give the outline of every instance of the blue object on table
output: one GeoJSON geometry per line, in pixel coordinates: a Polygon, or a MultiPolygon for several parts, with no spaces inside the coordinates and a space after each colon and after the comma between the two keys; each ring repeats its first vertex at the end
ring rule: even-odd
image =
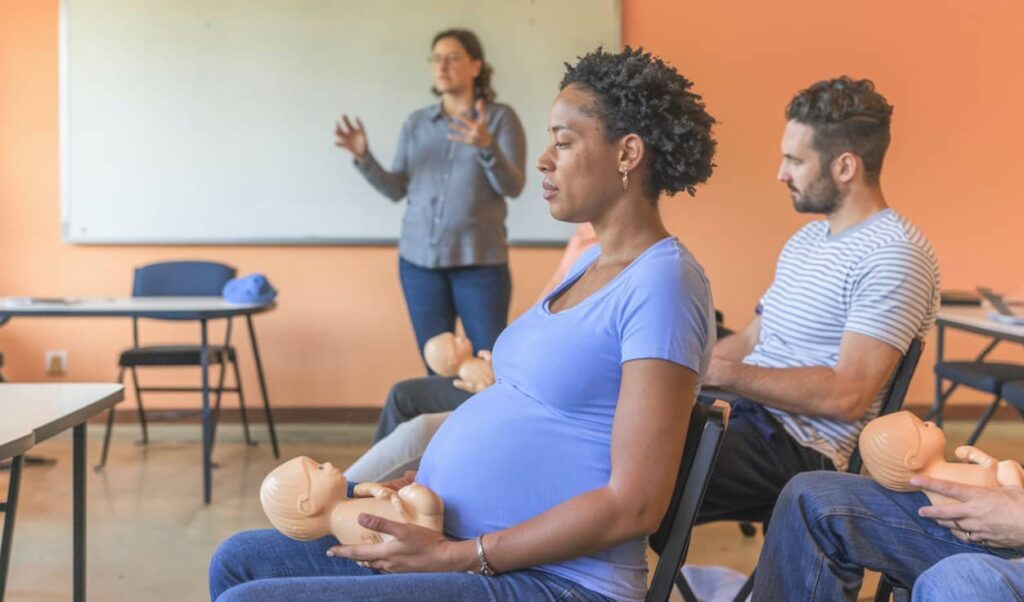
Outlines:
{"type": "Polygon", "coordinates": [[[255,273],[242,277],[232,279],[224,285],[222,293],[224,298],[228,301],[236,303],[268,303],[276,298],[277,292],[263,274],[255,273]]]}

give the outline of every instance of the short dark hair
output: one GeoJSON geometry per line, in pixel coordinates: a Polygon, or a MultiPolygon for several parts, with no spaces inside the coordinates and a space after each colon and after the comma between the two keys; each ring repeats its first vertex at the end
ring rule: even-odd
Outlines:
{"type": "Polygon", "coordinates": [[[594,111],[602,124],[608,140],[613,141],[633,132],[642,139],[649,157],[650,173],[644,190],[654,201],[664,192],[671,196],[683,190],[693,196],[696,185],[709,179],[715,166],[713,162],[716,144],[710,130],[716,121],[706,110],[701,96],[691,92],[692,82],[681,75],[674,68],[641,48],[633,49],[627,46],[621,53],[609,53],[600,48],[581,57],[574,66],[566,63],[566,72],[559,88],[579,86],[594,95],[596,101],[594,111]]]}
{"type": "Polygon", "coordinates": [[[844,152],[851,152],[860,157],[864,165],[866,181],[871,184],[878,184],[885,154],[890,142],[890,125],[893,108],[882,95],[877,92],[872,81],[866,79],[855,80],[845,76],[818,82],[797,94],[790,102],[786,110],[787,118],[812,127],[814,131],[813,144],[820,157],[823,168],[827,167],[835,157],[844,152]]]}
{"type": "MultiPolygon", "coordinates": [[[[488,103],[493,102],[497,95],[491,86],[492,66],[485,60],[483,48],[476,34],[467,29],[454,28],[439,32],[435,35],[431,44],[431,49],[440,40],[446,38],[452,38],[458,41],[463,47],[472,60],[479,60],[482,64],[480,72],[473,80],[474,98],[483,100],[488,103]]],[[[439,91],[432,87],[431,91],[436,95],[440,95],[439,91]]]]}

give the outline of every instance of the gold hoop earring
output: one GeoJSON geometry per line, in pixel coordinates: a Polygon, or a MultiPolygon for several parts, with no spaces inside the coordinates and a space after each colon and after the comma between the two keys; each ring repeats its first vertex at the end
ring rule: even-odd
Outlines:
{"type": "Polygon", "coordinates": [[[624,169],[621,171],[622,175],[622,180],[623,190],[627,190],[628,188],[628,173],[629,173],[627,169],[624,169]]]}

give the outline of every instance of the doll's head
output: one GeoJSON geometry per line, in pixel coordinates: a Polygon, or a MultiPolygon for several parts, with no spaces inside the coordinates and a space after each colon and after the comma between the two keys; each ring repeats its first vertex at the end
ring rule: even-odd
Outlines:
{"type": "Polygon", "coordinates": [[[943,432],[933,423],[924,421],[907,411],[900,411],[870,421],[860,434],[859,447],[864,464],[871,476],[886,488],[897,491],[917,491],[909,483],[910,478],[921,473],[934,462],[942,460],[946,441],[943,432]]]}
{"type": "Polygon", "coordinates": [[[472,343],[465,336],[457,336],[450,332],[444,332],[429,339],[424,346],[424,357],[429,367],[439,375],[448,377],[457,375],[461,363],[473,355],[472,343]]]}
{"type": "Polygon", "coordinates": [[[331,510],[334,505],[347,497],[347,481],[340,471],[329,463],[321,464],[306,456],[299,456],[282,464],[269,473],[262,483],[260,494],[261,504],[269,520],[283,534],[296,540],[309,540],[324,535],[324,521],[315,520],[331,510]]]}

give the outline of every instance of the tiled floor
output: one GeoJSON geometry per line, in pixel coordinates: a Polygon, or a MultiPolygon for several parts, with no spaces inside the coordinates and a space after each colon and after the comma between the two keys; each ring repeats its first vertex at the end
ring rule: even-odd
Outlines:
{"type": "MultiPolygon", "coordinates": [[[[202,505],[198,425],[159,425],[151,427],[151,445],[145,449],[132,444],[139,431],[129,424],[117,430],[108,469],[88,474],[88,594],[91,601],[199,601],[207,598],[207,562],[220,541],[239,530],[269,526],[258,504],[257,491],[264,475],[275,465],[265,435],[259,431],[260,446],[249,449],[241,443],[240,427],[227,424],[220,433],[215,459],[222,466],[214,471],[214,503],[209,506],[202,505]]],[[[69,600],[71,588],[71,436],[63,435],[37,447],[33,452],[58,459],[55,466],[25,468],[7,599],[12,602],[69,600]]],[[[373,430],[369,425],[282,425],[279,429],[283,459],[303,454],[345,466],[369,445],[373,430]]],[[[691,548],[689,561],[696,564],[724,564],[747,573],[755,564],[762,537],[744,538],[735,523],[718,523],[697,528],[691,548]]],[[[1019,421],[994,424],[982,439],[982,447],[997,457],[1016,457],[1024,427],[1019,421]]],[[[947,429],[951,449],[966,437],[972,424],[954,422],[947,429]]],[[[102,428],[90,428],[90,460],[97,459],[102,428]]],[[[0,473],[0,491],[6,492],[7,472],[0,473]]],[[[861,595],[867,599],[873,590],[873,580],[861,595]]]]}

